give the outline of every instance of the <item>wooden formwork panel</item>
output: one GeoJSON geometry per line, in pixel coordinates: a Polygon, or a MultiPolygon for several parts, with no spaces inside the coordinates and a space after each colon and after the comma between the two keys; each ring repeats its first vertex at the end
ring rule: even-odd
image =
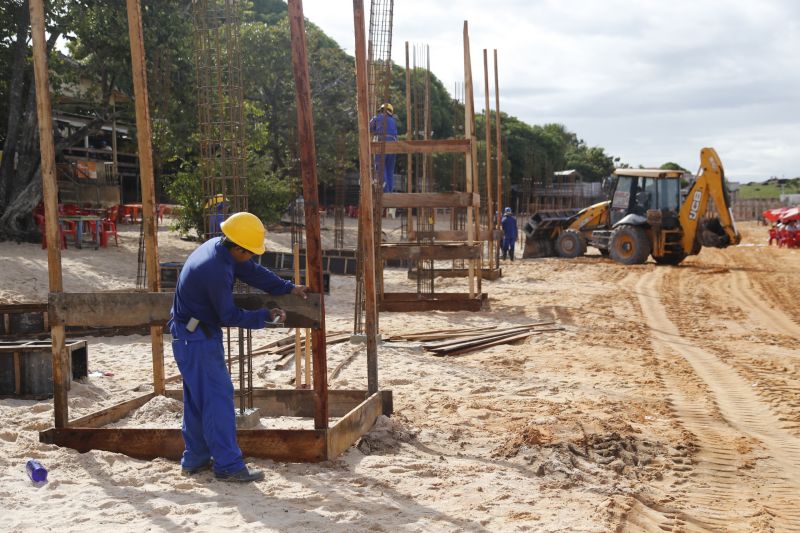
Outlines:
{"type": "Polygon", "coordinates": [[[469,244],[465,242],[458,242],[456,243],[437,243],[429,244],[407,243],[386,243],[381,245],[381,258],[388,260],[439,260],[480,259],[482,243],[469,244]]]}
{"type": "MultiPolygon", "coordinates": [[[[441,268],[433,270],[433,277],[452,278],[464,278],[468,277],[469,273],[468,269],[464,268],[441,268]]],[[[481,279],[492,281],[502,278],[502,269],[498,268],[483,268],[481,271],[481,279]]],[[[418,271],[416,269],[408,270],[408,279],[417,279],[418,275],[418,271]]]]}
{"type": "Polygon", "coordinates": [[[488,300],[488,294],[482,293],[471,297],[466,293],[440,293],[432,295],[426,295],[415,293],[384,293],[378,309],[382,312],[408,312],[431,311],[468,311],[475,312],[480,311],[488,300]]]}
{"type": "MultiPolygon", "coordinates": [[[[331,416],[341,417],[333,426],[323,429],[237,429],[238,442],[244,456],[282,461],[314,462],[332,459],[346,450],[371,429],[380,414],[390,415],[393,409],[391,391],[380,391],[370,395],[367,391],[351,390],[330,392],[331,416]]],[[[93,450],[105,450],[143,459],[161,457],[174,460],[179,460],[185,447],[180,429],[95,427],[119,420],[154,397],[154,392],[105,409],[70,422],[69,427],[48,429],[39,433],[40,442],[68,447],[83,453],[93,450]]],[[[265,416],[291,416],[308,417],[313,416],[314,390],[290,390],[256,389],[254,393],[254,405],[266,410],[265,416]]],[[[180,390],[169,390],[167,396],[180,397],[180,390]]]]}

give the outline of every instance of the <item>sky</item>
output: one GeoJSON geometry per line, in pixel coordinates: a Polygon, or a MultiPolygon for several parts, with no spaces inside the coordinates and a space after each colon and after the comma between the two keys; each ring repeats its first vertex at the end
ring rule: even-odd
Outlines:
{"type": "MultiPolygon", "coordinates": [[[[501,110],[530,124],[561,123],[591,146],[602,146],[607,153],[631,165],[657,166],[672,160],[695,172],[701,147],[711,146],[717,149],[729,179],[743,182],[800,176],[800,3],[795,0],[472,0],[394,0],[392,56],[397,65],[405,65],[405,43],[430,46],[431,70],[452,93],[455,82],[463,82],[463,22],[468,20],[476,113],[484,109],[483,48],[489,49],[490,77],[493,71],[492,50],[497,49],[501,110]]],[[[354,54],[353,12],[350,2],[335,0],[303,0],[305,16],[339,43],[348,54],[354,54]]],[[[490,102],[494,106],[494,88],[490,80],[490,102]]],[[[367,18],[371,2],[364,0],[367,18]]]]}

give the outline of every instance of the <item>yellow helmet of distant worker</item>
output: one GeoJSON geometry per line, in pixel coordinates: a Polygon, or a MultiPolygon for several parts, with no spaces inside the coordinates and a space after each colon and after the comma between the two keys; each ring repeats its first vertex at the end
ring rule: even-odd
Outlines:
{"type": "Polygon", "coordinates": [[[262,255],[265,250],[264,241],[266,233],[265,227],[258,217],[251,213],[247,212],[239,212],[232,215],[221,223],[221,229],[223,234],[229,239],[237,245],[257,255],[262,255]]]}
{"type": "Polygon", "coordinates": [[[393,114],[394,110],[392,104],[388,103],[386,103],[381,105],[379,110],[385,110],[389,112],[389,114],[393,114]]]}

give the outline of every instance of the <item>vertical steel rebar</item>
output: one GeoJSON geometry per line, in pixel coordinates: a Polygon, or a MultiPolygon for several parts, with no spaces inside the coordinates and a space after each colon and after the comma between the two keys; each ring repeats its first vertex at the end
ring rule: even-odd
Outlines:
{"type": "MultiPolygon", "coordinates": [[[[240,35],[242,3],[238,0],[193,0],[193,10],[197,87],[200,160],[199,171],[203,193],[203,209],[204,239],[221,236],[220,223],[231,214],[248,210],[248,198],[246,168],[245,122],[243,100],[243,82],[239,39],[240,35]]],[[[229,369],[233,375],[235,362],[238,369],[239,389],[236,394],[241,414],[252,405],[252,338],[250,330],[240,328],[234,336],[227,330],[227,357],[229,369]],[[237,346],[232,346],[231,337],[235,337],[237,346]]],[[[248,287],[238,282],[234,288],[234,292],[246,292],[248,287]]]]}

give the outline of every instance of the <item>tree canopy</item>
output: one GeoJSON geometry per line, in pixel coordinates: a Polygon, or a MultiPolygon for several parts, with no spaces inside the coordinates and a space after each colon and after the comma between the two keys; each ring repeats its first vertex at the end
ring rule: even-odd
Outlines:
{"type": "MultiPolygon", "coordinates": [[[[244,82],[250,209],[267,221],[276,220],[293,196],[299,174],[293,77],[286,3],[282,0],[250,0],[245,2],[240,45],[244,82]]],[[[198,168],[196,85],[191,0],[142,0],[143,23],[148,73],[156,177],[161,193],[186,206],[183,230],[203,227],[198,168]]],[[[46,2],[51,79],[56,105],[66,105],[61,95],[78,87],[86,89],[73,110],[93,119],[84,129],[57,145],[57,150],[97,130],[113,116],[133,125],[132,84],[125,3],[96,0],[52,0],[46,2]],[[109,94],[129,95],[110,105],[109,94]]],[[[30,212],[42,197],[32,71],[27,0],[8,0],[0,5],[0,126],[4,155],[0,168],[0,238],[27,238],[33,229],[30,212]]],[[[311,21],[306,26],[320,182],[331,185],[338,174],[358,167],[354,59],[311,21]]],[[[598,181],[612,172],[615,161],[600,147],[591,147],[561,124],[530,125],[515,117],[502,112],[503,168],[513,184],[526,176],[545,181],[554,171],[570,168],[578,170],[586,181],[598,181]]],[[[431,127],[433,138],[463,137],[463,104],[458,104],[434,73],[430,74],[431,127]]],[[[405,69],[394,64],[389,100],[393,103],[400,133],[406,132],[405,69]]],[[[446,176],[452,167],[448,156],[434,157],[435,176],[446,176]]],[[[421,102],[425,81],[422,69],[412,72],[413,90],[421,102]]],[[[484,116],[478,113],[476,135],[480,142],[484,137],[484,116]]],[[[406,158],[398,158],[400,172],[406,158]]]]}

